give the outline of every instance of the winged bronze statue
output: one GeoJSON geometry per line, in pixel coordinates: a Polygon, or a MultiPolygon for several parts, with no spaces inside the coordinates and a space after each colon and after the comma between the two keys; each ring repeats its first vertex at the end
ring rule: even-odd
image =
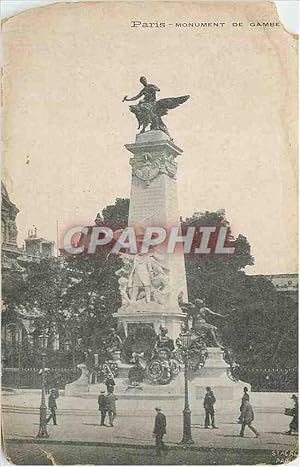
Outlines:
{"type": "Polygon", "coordinates": [[[131,112],[134,113],[138,121],[138,129],[141,128],[140,133],[144,133],[149,125],[151,130],[160,130],[164,132],[169,136],[170,136],[168,129],[162,120],[162,116],[167,115],[168,111],[177,107],[185,102],[189,99],[189,95],[161,99],[157,101],[156,98],[156,93],[161,90],[154,84],[148,84],[146,77],[142,76],[140,79],[141,84],[143,85],[143,89],[135,96],[131,98],[127,96],[124,97],[122,102],[130,102],[141,98],[138,104],[129,106],[131,112]]]}

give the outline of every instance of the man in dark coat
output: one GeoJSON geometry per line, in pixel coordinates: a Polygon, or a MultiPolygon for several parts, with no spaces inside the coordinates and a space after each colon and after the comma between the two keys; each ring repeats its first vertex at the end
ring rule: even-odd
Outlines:
{"type": "Polygon", "coordinates": [[[210,423],[213,429],[217,428],[215,425],[215,415],[214,405],[216,401],[216,399],[212,390],[210,386],[206,387],[206,394],[205,396],[203,405],[205,410],[205,428],[208,429],[210,425],[210,423]]]}
{"type": "Polygon", "coordinates": [[[50,420],[53,419],[53,425],[57,425],[56,416],[56,411],[57,407],[56,400],[58,396],[58,390],[54,388],[50,390],[50,394],[48,400],[48,407],[50,411],[50,414],[46,421],[48,424],[50,420]]]}
{"type": "Polygon", "coordinates": [[[165,446],[163,441],[163,437],[166,433],[166,416],[162,413],[161,408],[158,407],[155,409],[157,413],[156,413],[154,429],[153,434],[155,437],[156,452],[159,457],[163,454],[161,453],[166,450],[166,446],[165,446]]]}
{"type": "Polygon", "coordinates": [[[250,398],[248,392],[248,388],[246,387],[245,386],[243,390],[244,392],[241,400],[240,411],[240,415],[238,419],[238,423],[242,423],[242,410],[245,402],[250,400],[250,398]]]}
{"type": "Polygon", "coordinates": [[[106,404],[105,391],[101,390],[100,393],[100,395],[98,397],[98,406],[100,413],[100,426],[106,426],[105,423],[105,418],[107,411],[106,404]]]}
{"type": "Polygon", "coordinates": [[[106,410],[108,414],[109,418],[109,422],[111,427],[113,426],[114,419],[115,419],[117,415],[116,407],[116,403],[117,397],[111,392],[107,392],[109,393],[105,396],[105,400],[106,410]]]}

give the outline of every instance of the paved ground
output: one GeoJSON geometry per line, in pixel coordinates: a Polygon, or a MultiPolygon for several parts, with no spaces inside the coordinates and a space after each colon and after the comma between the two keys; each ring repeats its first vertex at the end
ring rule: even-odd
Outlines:
{"type": "MultiPolygon", "coordinates": [[[[7,450],[14,463],[19,463],[23,451],[31,459],[30,464],[45,464],[47,457],[45,452],[50,452],[58,457],[63,464],[82,463],[106,463],[151,464],[156,463],[152,435],[156,401],[136,401],[118,400],[118,416],[113,428],[99,426],[97,403],[94,399],[61,396],[58,400],[58,426],[49,425],[49,444],[46,450],[44,444],[32,444],[38,431],[40,395],[37,391],[21,391],[17,393],[4,393],[2,398],[4,438],[8,441],[7,450]],[[134,446],[142,447],[145,452],[137,451],[134,446]],[[115,456],[113,461],[108,461],[112,454],[115,456]],[[20,444],[22,439],[27,441],[25,445],[20,444]],[[62,445],[63,442],[72,444],[62,445]]],[[[218,430],[205,430],[203,426],[204,415],[201,406],[192,408],[192,433],[195,444],[192,449],[184,450],[178,446],[182,433],[182,401],[165,401],[162,407],[167,416],[168,427],[165,439],[170,448],[168,456],[164,463],[178,463],[179,459],[184,464],[249,463],[249,455],[254,456],[258,463],[276,463],[276,459],[291,458],[297,449],[298,437],[284,434],[291,419],[283,414],[284,407],[292,406],[289,394],[251,394],[255,414],[255,426],[261,434],[257,440],[251,432],[245,432],[245,439],[238,436],[240,426],[236,423],[239,407],[216,407],[216,414],[218,430]],[[225,456],[221,463],[220,457],[225,456]]]]}
{"type": "MultiPolygon", "coordinates": [[[[116,465],[124,464],[131,465],[154,465],[158,464],[181,465],[234,465],[281,464],[283,460],[287,460],[289,454],[286,452],[283,458],[282,455],[272,451],[254,450],[250,449],[244,450],[233,450],[225,451],[218,449],[201,450],[183,449],[169,449],[167,455],[162,459],[158,459],[153,448],[118,447],[66,445],[52,444],[18,444],[14,442],[8,442],[6,448],[11,462],[18,465],[52,465],[53,463],[67,465],[81,464],[116,465]]],[[[292,455],[288,458],[292,460],[292,455]]]]}

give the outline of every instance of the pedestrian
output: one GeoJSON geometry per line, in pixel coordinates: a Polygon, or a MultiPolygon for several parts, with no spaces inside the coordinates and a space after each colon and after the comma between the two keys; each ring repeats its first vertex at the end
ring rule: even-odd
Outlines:
{"type": "Polygon", "coordinates": [[[107,411],[106,406],[106,404],[105,391],[101,389],[100,394],[98,397],[98,406],[100,413],[100,426],[106,426],[105,423],[105,419],[107,411]]]}
{"type": "Polygon", "coordinates": [[[218,428],[215,425],[215,414],[214,405],[216,401],[216,399],[212,390],[210,386],[206,387],[206,394],[204,400],[204,404],[203,404],[205,411],[205,428],[208,429],[211,423],[212,428],[214,429],[218,428]]]}
{"type": "Polygon", "coordinates": [[[112,428],[113,424],[113,423],[117,415],[116,407],[116,403],[117,397],[111,392],[107,392],[109,393],[105,396],[105,400],[106,410],[108,414],[109,419],[109,423],[112,428]]]}
{"type": "Polygon", "coordinates": [[[245,402],[242,409],[241,416],[242,424],[239,436],[244,438],[244,433],[246,425],[256,436],[257,439],[259,435],[259,434],[256,429],[252,426],[252,423],[254,419],[254,412],[252,406],[249,401],[245,401],[245,402]]]}
{"type": "Polygon", "coordinates": [[[294,402],[294,407],[291,411],[293,418],[289,425],[290,430],[285,433],[290,435],[294,432],[298,433],[298,398],[294,393],[291,398],[294,402]]]}
{"type": "Polygon", "coordinates": [[[163,441],[163,437],[166,433],[166,416],[162,413],[161,408],[157,407],[155,408],[156,412],[155,422],[153,434],[155,437],[156,452],[157,456],[161,457],[163,452],[167,449],[163,441]]]}
{"type": "Polygon", "coordinates": [[[59,392],[58,388],[59,386],[58,381],[56,381],[54,386],[52,386],[52,392],[56,399],[59,398],[59,392]]]}
{"type": "Polygon", "coordinates": [[[48,400],[48,407],[50,411],[50,414],[46,421],[47,425],[52,418],[53,420],[53,425],[57,425],[56,415],[56,411],[57,407],[56,400],[58,396],[57,394],[57,390],[54,388],[53,387],[50,391],[50,394],[48,400]]]}
{"type": "Polygon", "coordinates": [[[241,400],[240,411],[240,415],[238,419],[238,423],[242,424],[242,409],[245,402],[250,400],[250,398],[248,393],[248,389],[249,388],[245,387],[243,389],[244,392],[241,400]]]}
{"type": "Polygon", "coordinates": [[[113,393],[114,392],[115,382],[113,376],[114,375],[110,375],[106,377],[105,384],[107,388],[107,392],[109,393],[113,393]]]}

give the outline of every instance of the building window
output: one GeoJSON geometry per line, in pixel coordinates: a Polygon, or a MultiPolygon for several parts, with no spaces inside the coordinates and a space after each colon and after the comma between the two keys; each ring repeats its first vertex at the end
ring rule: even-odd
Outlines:
{"type": "Polygon", "coordinates": [[[5,219],[1,219],[1,229],[2,239],[2,243],[6,242],[7,238],[7,231],[6,224],[4,220],[5,219]]]}

